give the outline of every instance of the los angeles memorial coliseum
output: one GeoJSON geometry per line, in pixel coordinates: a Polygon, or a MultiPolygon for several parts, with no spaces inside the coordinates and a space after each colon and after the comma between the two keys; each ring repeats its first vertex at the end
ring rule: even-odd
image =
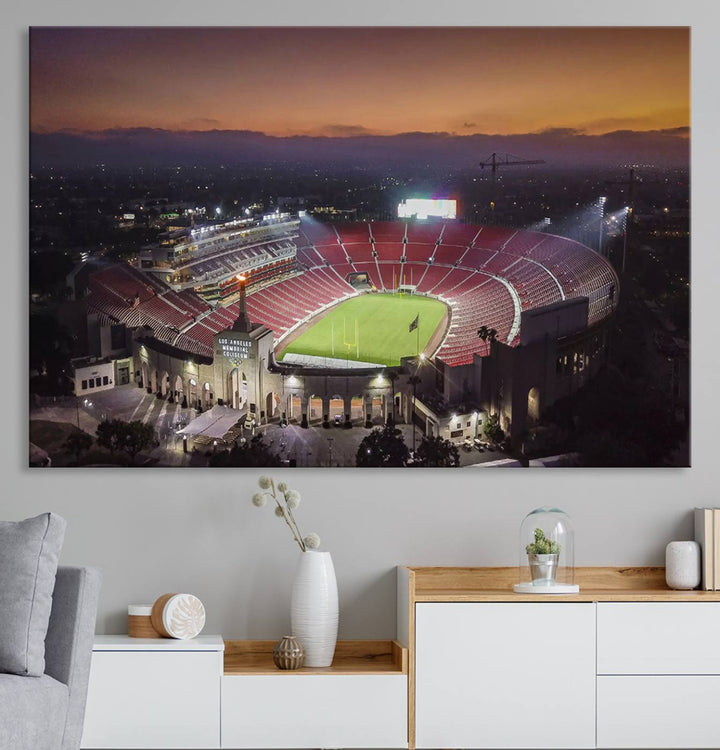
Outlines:
{"type": "Polygon", "coordinates": [[[572,240],[542,233],[440,220],[410,220],[328,224],[310,218],[285,216],[254,223],[233,222],[169,233],[156,245],[140,251],[136,265],[116,264],[93,273],[88,280],[88,321],[102,355],[111,361],[131,354],[128,371],[137,384],[162,398],[169,393],[203,412],[217,404],[243,411],[258,422],[290,420],[307,427],[334,418],[360,428],[389,419],[413,421],[427,434],[457,439],[476,434],[488,415],[497,415],[504,430],[516,444],[550,404],[580,387],[602,361],[607,343],[606,323],[618,303],[618,279],[610,264],[593,250],[572,240]]]}

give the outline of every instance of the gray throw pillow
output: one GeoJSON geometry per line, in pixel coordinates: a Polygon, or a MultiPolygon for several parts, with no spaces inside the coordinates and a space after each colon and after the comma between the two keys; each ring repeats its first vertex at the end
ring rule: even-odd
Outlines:
{"type": "Polygon", "coordinates": [[[31,676],[42,676],[45,668],[45,638],[47,633],[59,556],[65,534],[66,522],[62,517],[52,513],[45,514],[19,522],[0,522],[0,672],[31,676]]]}

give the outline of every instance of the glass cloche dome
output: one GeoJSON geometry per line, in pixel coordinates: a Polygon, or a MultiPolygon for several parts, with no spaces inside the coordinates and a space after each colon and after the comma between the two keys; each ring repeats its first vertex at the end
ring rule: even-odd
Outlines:
{"type": "Polygon", "coordinates": [[[559,508],[543,507],[532,511],[525,517],[520,528],[518,582],[514,587],[514,591],[519,593],[548,594],[559,594],[578,593],[579,587],[574,581],[574,531],[569,517],[559,508]]]}

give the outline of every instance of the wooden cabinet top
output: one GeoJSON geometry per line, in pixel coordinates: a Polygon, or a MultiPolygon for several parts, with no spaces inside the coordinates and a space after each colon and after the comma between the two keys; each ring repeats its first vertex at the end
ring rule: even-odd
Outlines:
{"type": "Polygon", "coordinates": [[[224,669],[225,675],[275,675],[284,676],[316,674],[357,675],[408,674],[408,649],[395,641],[338,641],[332,665],[324,668],[314,667],[305,667],[295,670],[280,670],[274,665],[272,653],[276,641],[227,640],[225,644],[224,669]]]}
{"type": "Polygon", "coordinates": [[[518,581],[518,567],[426,567],[404,566],[403,570],[407,572],[408,595],[411,602],[520,602],[524,601],[545,602],[598,602],[603,601],[624,602],[677,602],[686,601],[701,602],[720,601],[720,591],[679,591],[670,589],[665,585],[665,567],[576,567],[575,572],[575,581],[580,587],[579,594],[519,594],[513,592],[512,587],[518,581]]]}

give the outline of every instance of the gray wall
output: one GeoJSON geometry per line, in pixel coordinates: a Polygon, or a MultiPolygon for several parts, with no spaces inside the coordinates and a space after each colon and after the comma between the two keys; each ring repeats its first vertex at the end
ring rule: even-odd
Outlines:
{"type": "MultiPolygon", "coordinates": [[[[533,471],[387,472],[344,470],[295,470],[284,477],[305,496],[298,514],[303,529],[317,531],[334,557],[340,588],[342,637],[394,637],[394,566],[398,564],[451,565],[515,565],[517,531],[524,514],[545,502],[562,506],[575,519],[577,564],[638,565],[662,563],[665,543],[691,535],[690,510],[696,504],[718,504],[717,391],[719,364],[715,301],[720,283],[717,234],[714,227],[719,124],[716,85],[711,73],[718,60],[711,2],[608,1],[601,5],[546,0],[542,3],[445,3],[446,15],[432,14],[430,2],[413,4],[413,23],[527,24],[645,23],[694,26],[693,400],[693,469],[683,470],[627,471],[537,470],[533,471]]],[[[10,162],[2,172],[4,213],[8,223],[2,250],[6,282],[0,299],[6,355],[3,410],[2,493],[0,517],[17,520],[52,508],[70,522],[62,562],[99,565],[105,574],[98,632],[122,632],[127,604],[149,602],[163,592],[184,590],[198,594],[208,606],[207,632],[233,637],[274,638],[287,631],[290,583],[297,555],[286,529],[268,508],[257,510],[249,504],[257,472],[180,470],[120,471],[27,470],[26,347],[26,182],[27,24],[164,24],[169,18],[184,23],[313,23],[403,23],[407,20],[402,8],[370,2],[351,18],[318,3],[280,14],[276,3],[264,3],[260,9],[233,10],[234,3],[213,3],[210,16],[194,3],[174,3],[175,12],[166,17],[167,3],[149,4],[130,0],[115,9],[80,0],[71,4],[26,3],[3,25],[1,54],[6,88],[1,129],[10,162]]],[[[618,86],[633,85],[631,72],[618,86]]]]}

